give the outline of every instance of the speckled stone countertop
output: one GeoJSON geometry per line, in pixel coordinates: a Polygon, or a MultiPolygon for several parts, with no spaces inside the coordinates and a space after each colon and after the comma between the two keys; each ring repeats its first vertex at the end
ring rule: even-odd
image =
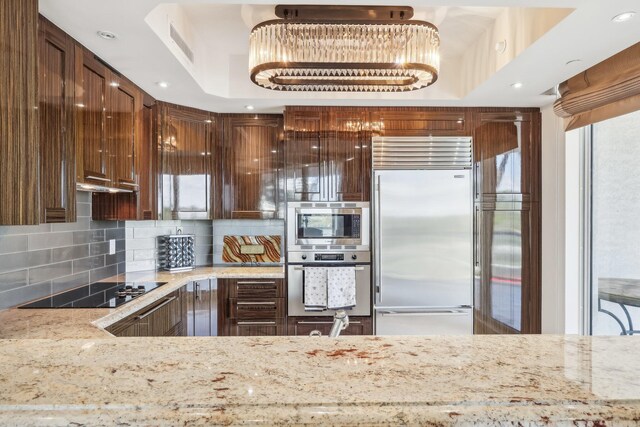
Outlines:
{"type": "Polygon", "coordinates": [[[17,338],[21,339],[30,338],[56,339],[61,338],[101,338],[112,335],[103,329],[122,319],[179,288],[191,281],[209,278],[284,278],[284,270],[282,266],[264,267],[214,266],[212,267],[202,267],[189,271],[173,273],[162,271],[151,271],[130,273],[108,278],[103,281],[126,281],[130,282],[145,281],[167,282],[166,284],[115,309],[13,309],[0,311],[0,339],[17,338]]]}
{"type": "Polygon", "coordinates": [[[344,337],[336,339],[303,337],[215,338],[114,338],[91,340],[0,340],[0,425],[217,425],[221,424],[428,425],[637,425],[640,421],[640,340],[636,337],[470,336],[466,337],[344,337]]]}

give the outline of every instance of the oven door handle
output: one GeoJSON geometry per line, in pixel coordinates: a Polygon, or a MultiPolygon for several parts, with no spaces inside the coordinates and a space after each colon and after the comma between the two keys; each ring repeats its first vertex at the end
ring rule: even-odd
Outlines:
{"type": "MultiPolygon", "coordinates": [[[[353,268],[357,271],[364,271],[365,269],[365,267],[361,266],[357,266],[353,268]]],[[[303,271],[304,273],[304,267],[293,267],[293,270],[298,271],[303,271]]],[[[321,264],[316,265],[319,267],[323,265],[321,264]]],[[[326,267],[328,268],[332,268],[337,266],[333,266],[331,267],[326,267]]],[[[303,277],[303,285],[304,283],[304,275],[303,277]]]]}

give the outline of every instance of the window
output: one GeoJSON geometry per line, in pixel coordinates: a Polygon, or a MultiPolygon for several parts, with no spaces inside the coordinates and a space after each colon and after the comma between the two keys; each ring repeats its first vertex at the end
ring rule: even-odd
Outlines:
{"type": "Polygon", "coordinates": [[[612,335],[634,333],[640,334],[640,111],[591,125],[586,131],[586,149],[590,154],[587,158],[590,184],[588,196],[586,230],[590,244],[587,249],[588,278],[591,301],[590,330],[593,335],[612,335]]]}

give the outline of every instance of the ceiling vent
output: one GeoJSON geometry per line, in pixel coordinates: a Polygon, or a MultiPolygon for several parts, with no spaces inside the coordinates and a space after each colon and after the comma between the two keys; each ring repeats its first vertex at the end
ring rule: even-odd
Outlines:
{"type": "Polygon", "coordinates": [[[193,64],[194,62],[194,56],[193,52],[186,42],[176,29],[173,24],[170,24],[170,37],[176,44],[183,53],[188,60],[193,64]]]}

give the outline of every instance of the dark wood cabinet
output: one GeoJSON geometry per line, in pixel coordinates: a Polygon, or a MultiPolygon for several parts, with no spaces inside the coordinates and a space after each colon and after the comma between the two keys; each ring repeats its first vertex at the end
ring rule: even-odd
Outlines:
{"type": "Polygon", "coordinates": [[[187,285],[187,336],[213,336],[217,335],[217,304],[216,279],[202,279],[204,280],[193,281],[187,285]]]}
{"type": "Polygon", "coordinates": [[[540,113],[536,110],[518,111],[493,111],[476,113],[476,129],[474,141],[476,211],[474,331],[479,334],[510,333],[541,333],[541,243],[540,178],[541,168],[540,113]]]}
{"type": "Polygon", "coordinates": [[[286,335],[286,307],[284,279],[218,279],[218,335],[229,336],[237,336],[286,335]]]}
{"type": "Polygon", "coordinates": [[[137,219],[144,220],[154,220],[158,219],[158,209],[157,200],[158,188],[157,184],[158,164],[158,157],[157,108],[155,101],[149,96],[144,96],[143,105],[141,118],[140,137],[136,147],[137,153],[136,157],[138,162],[137,170],[138,174],[137,211],[137,219]]]}
{"type": "Polygon", "coordinates": [[[221,157],[223,218],[228,219],[263,219],[284,218],[284,198],[283,191],[284,169],[282,115],[258,115],[234,114],[221,116],[222,128],[221,144],[223,153],[221,157]]]}
{"type": "Polygon", "coordinates": [[[186,286],[163,297],[144,308],[121,320],[106,328],[107,331],[118,337],[155,336],[185,336],[187,332],[187,309],[186,286]]]}
{"type": "Polygon", "coordinates": [[[75,129],[74,99],[75,93],[75,54],[73,40],[64,32],[41,16],[39,22],[38,49],[39,60],[38,85],[39,97],[38,108],[40,119],[40,223],[76,222],[75,129]]]}
{"type": "Polygon", "coordinates": [[[160,172],[161,200],[162,212],[161,219],[167,220],[176,219],[210,219],[219,215],[219,206],[217,202],[212,209],[213,157],[213,142],[216,116],[208,112],[166,103],[159,103],[161,118],[161,128],[160,143],[161,147],[160,172]]]}
{"type": "Polygon", "coordinates": [[[472,109],[464,108],[440,107],[397,107],[372,108],[369,113],[369,128],[375,135],[390,136],[427,136],[431,135],[446,136],[467,136],[471,134],[473,127],[472,109]]]}
{"type": "Polygon", "coordinates": [[[107,138],[108,127],[106,121],[107,109],[110,104],[109,70],[90,52],[77,44],[75,48],[76,84],[76,123],[77,153],[76,164],[77,182],[105,186],[110,186],[111,182],[108,169],[109,153],[108,136],[107,138]]]}
{"type": "Polygon", "coordinates": [[[109,143],[109,169],[111,176],[112,187],[133,191],[138,191],[137,177],[136,146],[141,136],[142,94],[138,88],[127,80],[121,77],[112,76],[110,83],[111,99],[107,115],[109,143]]]}
{"type": "Polygon", "coordinates": [[[0,86],[0,168],[2,174],[0,181],[0,224],[11,225],[38,224],[39,220],[38,197],[38,138],[39,120],[37,107],[38,103],[38,80],[37,69],[38,55],[37,30],[38,18],[38,0],[1,0],[0,5],[0,86]]]}
{"type": "MultiPolygon", "coordinates": [[[[295,336],[306,336],[315,331],[319,331],[324,336],[328,336],[334,321],[331,317],[288,317],[288,335],[295,336]]],[[[372,317],[363,317],[349,316],[349,325],[345,330],[341,331],[341,335],[373,335],[372,317]]]]}
{"type": "Polygon", "coordinates": [[[352,109],[313,107],[292,107],[285,110],[286,169],[287,173],[286,192],[288,201],[368,201],[370,197],[370,171],[371,133],[368,125],[366,109],[352,109]]]}

